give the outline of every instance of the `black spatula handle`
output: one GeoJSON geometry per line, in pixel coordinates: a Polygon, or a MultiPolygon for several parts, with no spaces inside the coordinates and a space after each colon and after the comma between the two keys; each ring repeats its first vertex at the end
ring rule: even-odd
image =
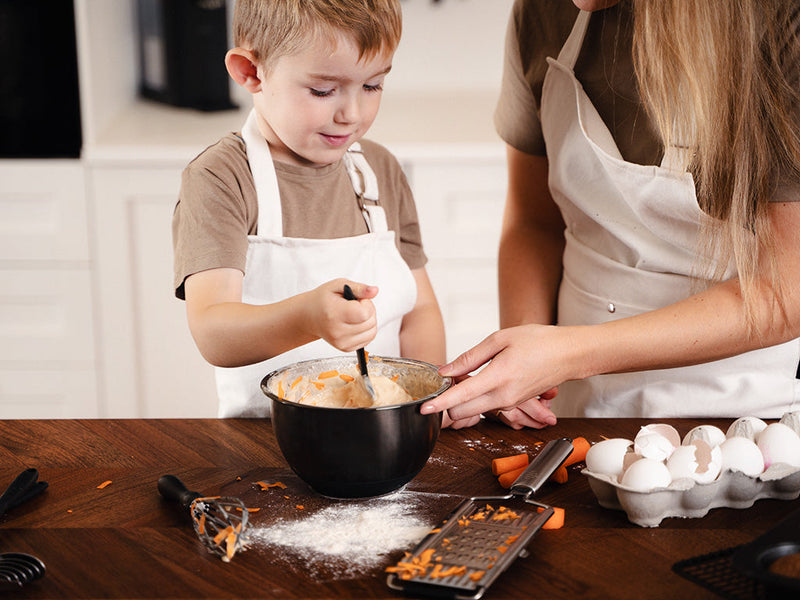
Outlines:
{"type": "MultiPolygon", "coordinates": [[[[357,350],[357,357],[359,366],[359,370],[362,376],[367,376],[368,374],[366,356],[365,352],[363,348],[357,350]]],[[[344,286],[343,295],[346,300],[357,300],[357,299],[349,285],[345,284],[344,286]]]]}
{"type": "Polygon", "coordinates": [[[158,490],[165,499],[170,501],[179,503],[182,507],[188,511],[193,501],[202,496],[199,492],[188,490],[181,480],[177,477],[173,475],[162,475],[158,481],[158,490]]]}

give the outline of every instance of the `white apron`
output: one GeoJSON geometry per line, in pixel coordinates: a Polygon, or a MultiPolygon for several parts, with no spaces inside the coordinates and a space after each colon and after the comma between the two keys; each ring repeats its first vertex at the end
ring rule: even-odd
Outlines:
{"type": "MultiPolygon", "coordinates": [[[[691,275],[696,264],[701,222],[705,217],[698,204],[691,174],[669,169],[667,157],[660,166],[643,166],[624,161],[606,126],[572,72],[587,28],[590,13],[582,11],[557,60],[549,58],[541,102],[541,121],[549,158],[549,187],[566,223],[563,277],[558,296],[558,321],[560,325],[596,324],[653,310],[686,298],[693,292],[691,275]]],[[[693,417],[735,417],[749,415],[775,418],[797,406],[800,387],[795,376],[800,356],[800,339],[784,344],[709,363],[687,367],[621,374],[601,375],[562,384],[552,409],[560,416],[693,417]]]]}
{"type": "MultiPolygon", "coordinates": [[[[257,235],[248,236],[248,250],[241,302],[252,304],[268,304],[305,292],[333,279],[342,277],[380,287],[378,295],[373,301],[376,307],[378,330],[376,337],[366,348],[374,355],[400,356],[399,333],[403,316],[412,309],[416,301],[416,286],[413,275],[395,245],[395,233],[388,229],[384,211],[378,204],[377,181],[356,143],[347,151],[344,162],[354,186],[353,200],[360,203],[370,233],[353,237],[332,239],[283,238],[281,205],[276,175],[268,144],[258,129],[255,114],[251,112],[242,130],[258,200],[258,216],[257,235]]],[[[215,368],[220,417],[269,417],[270,403],[259,387],[261,380],[273,370],[297,361],[345,354],[322,340],[316,340],[263,362],[238,368],[215,368]]]]}

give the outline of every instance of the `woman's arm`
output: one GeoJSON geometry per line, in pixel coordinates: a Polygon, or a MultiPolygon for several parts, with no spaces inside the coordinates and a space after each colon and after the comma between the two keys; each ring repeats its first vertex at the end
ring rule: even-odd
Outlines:
{"type": "Polygon", "coordinates": [[[242,303],[242,271],[230,268],[220,268],[200,272],[188,277],[185,282],[186,308],[189,327],[196,344],[204,358],[214,366],[235,367],[263,361],[321,337],[345,353],[364,346],[373,339],[377,331],[374,304],[370,301],[378,292],[377,288],[342,279],[329,282],[309,291],[272,304],[254,305],[242,303]],[[359,301],[351,302],[344,299],[342,293],[345,282],[351,286],[359,301]]]}
{"type": "MultiPolygon", "coordinates": [[[[758,295],[755,312],[756,332],[748,333],[738,280],[732,279],[664,308],[598,325],[569,327],[526,325],[498,331],[442,369],[443,374],[457,376],[471,372],[487,362],[486,368],[422,407],[423,413],[448,409],[452,418],[460,419],[490,410],[512,407],[565,381],[600,374],[678,367],[702,363],[781,343],[800,336],[800,202],[771,203],[769,210],[775,246],[774,260],[782,283],[781,295],[786,309],[785,319],[778,307],[775,291],[770,288],[765,277],[757,291],[758,295]]],[[[768,272],[769,257],[765,256],[762,272],[768,272]]]]}
{"type": "Polygon", "coordinates": [[[528,323],[555,324],[557,292],[561,276],[564,243],[564,225],[559,209],[551,197],[548,186],[548,162],[547,157],[528,155],[507,145],[508,189],[499,248],[499,285],[500,327],[504,328],[528,323]]]}

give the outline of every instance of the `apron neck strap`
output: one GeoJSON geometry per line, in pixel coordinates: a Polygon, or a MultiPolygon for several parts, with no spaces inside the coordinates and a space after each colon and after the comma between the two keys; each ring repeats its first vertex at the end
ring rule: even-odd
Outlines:
{"type": "Polygon", "coordinates": [[[581,10],[577,17],[570,34],[560,52],[558,56],[558,62],[563,65],[573,69],[581,49],[591,15],[591,12],[581,10]]]}
{"type": "Polygon", "coordinates": [[[362,152],[360,144],[356,142],[350,146],[342,158],[351,181],[369,232],[382,232],[388,230],[388,224],[386,220],[385,213],[379,203],[379,195],[377,178],[362,152]]]}

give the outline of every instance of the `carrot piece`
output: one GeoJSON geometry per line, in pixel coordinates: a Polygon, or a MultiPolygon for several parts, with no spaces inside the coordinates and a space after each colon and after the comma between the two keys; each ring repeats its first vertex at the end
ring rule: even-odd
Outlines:
{"type": "Polygon", "coordinates": [[[478,581],[484,576],[485,572],[486,571],[475,571],[469,575],[469,578],[473,581],[477,582],[478,581]]]}
{"type": "Polygon", "coordinates": [[[283,387],[283,381],[279,379],[277,390],[277,394],[278,398],[282,399],[286,396],[285,395],[283,387]]]}
{"type": "Polygon", "coordinates": [[[508,489],[512,486],[514,482],[524,471],[528,467],[524,466],[517,469],[503,473],[498,478],[499,483],[503,488],[508,489]]]}
{"type": "Polygon", "coordinates": [[[318,379],[325,379],[335,377],[339,374],[337,370],[331,370],[323,372],[322,372],[318,375],[318,379]]]}
{"type": "Polygon", "coordinates": [[[311,381],[312,384],[319,390],[323,389],[325,386],[325,384],[321,382],[317,381],[311,381]]]}
{"type": "Polygon", "coordinates": [[[349,382],[354,381],[354,377],[351,376],[347,374],[340,374],[339,377],[341,379],[345,381],[345,382],[349,382]]]}
{"type": "Polygon", "coordinates": [[[560,484],[566,483],[568,480],[568,472],[565,466],[563,464],[551,475],[550,480],[560,484]]]}
{"type": "Polygon", "coordinates": [[[302,381],[303,377],[301,376],[299,376],[291,383],[290,388],[291,389],[293,389],[302,381]]]}
{"type": "Polygon", "coordinates": [[[492,471],[493,475],[497,476],[510,471],[516,470],[529,464],[529,458],[527,454],[523,453],[515,455],[496,458],[492,461],[492,471]]]}
{"type": "MultiPolygon", "coordinates": [[[[545,523],[542,527],[542,529],[558,529],[563,527],[565,523],[565,509],[557,507],[552,507],[554,512],[551,516],[545,523]]],[[[537,508],[537,512],[543,512],[544,510],[542,507],[537,508]]]]}
{"type": "Polygon", "coordinates": [[[98,485],[96,489],[103,489],[112,483],[112,481],[111,480],[107,480],[102,483],[98,485]]]}
{"type": "Polygon", "coordinates": [[[563,465],[565,467],[585,460],[586,454],[591,446],[591,445],[584,437],[577,437],[573,439],[573,446],[574,448],[572,452],[564,462],[563,465]]]}

